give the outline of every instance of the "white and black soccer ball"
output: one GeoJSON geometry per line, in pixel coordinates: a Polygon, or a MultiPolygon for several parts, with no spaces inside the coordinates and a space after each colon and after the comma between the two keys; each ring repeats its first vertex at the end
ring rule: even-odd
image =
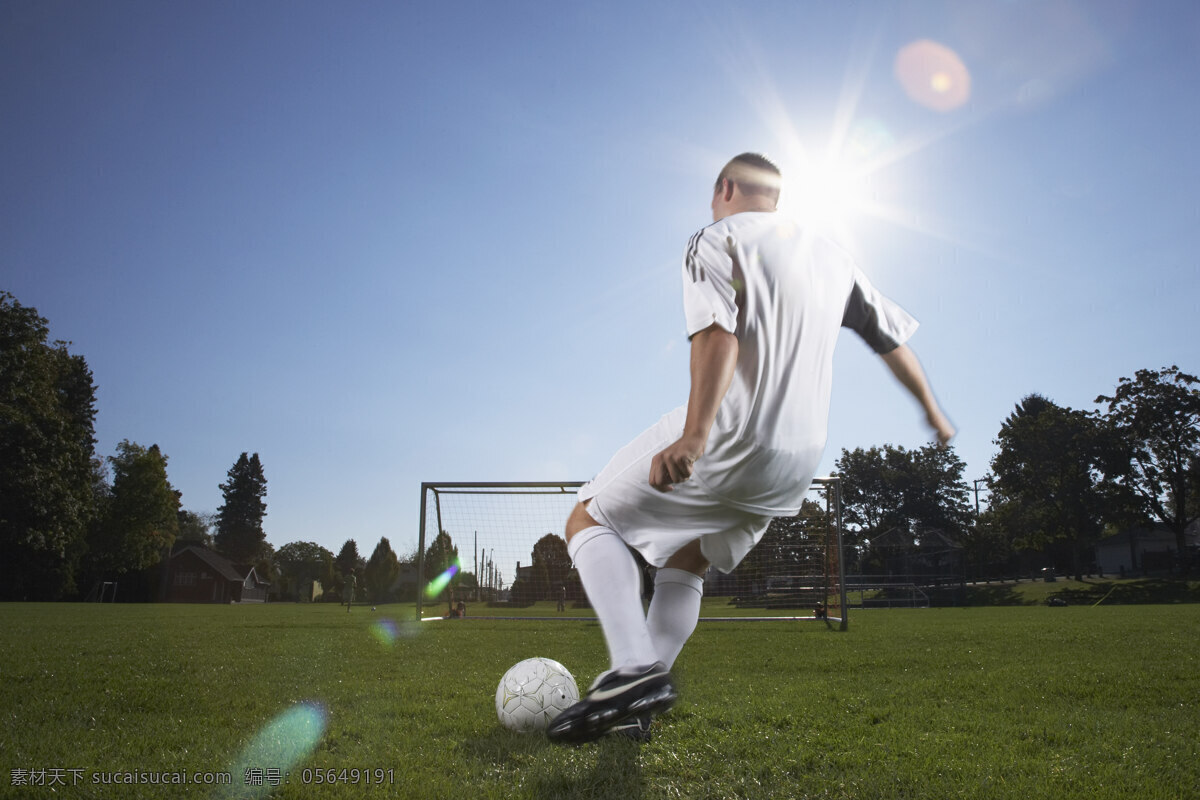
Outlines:
{"type": "Polygon", "coordinates": [[[579,701],[579,691],[573,676],[561,663],[548,658],[536,657],[518,662],[505,673],[496,690],[495,702],[499,721],[508,729],[519,732],[543,730],[564,710],[579,701]]]}

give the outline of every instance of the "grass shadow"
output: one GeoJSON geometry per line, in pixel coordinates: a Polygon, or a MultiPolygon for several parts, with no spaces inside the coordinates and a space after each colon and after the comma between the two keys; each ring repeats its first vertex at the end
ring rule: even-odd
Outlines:
{"type": "Polygon", "coordinates": [[[1018,590],[1018,586],[1013,584],[991,584],[966,586],[966,606],[1024,606],[1035,605],[1036,601],[1027,597],[1018,590]]]}
{"type": "Polygon", "coordinates": [[[533,783],[533,797],[554,800],[561,798],[589,798],[619,800],[639,800],[643,795],[642,771],[638,745],[630,741],[610,736],[594,744],[576,748],[585,761],[591,761],[590,766],[583,770],[546,771],[540,774],[533,783]]]}
{"type": "Polygon", "coordinates": [[[1071,605],[1091,605],[1100,602],[1109,605],[1200,603],[1200,583],[1162,578],[1150,578],[1141,580],[1112,582],[1106,581],[1088,582],[1086,587],[1074,587],[1054,593],[1050,596],[1061,598],[1071,605]]]}
{"type": "Polygon", "coordinates": [[[563,798],[578,798],[622,800],[637,800],[644,795],[639,745],[626,739],[611,736],[592,744],[570,747],[552,744],[539,734],[521,735],[498,728],[485,735],[464,741],[460,751],[473,761],[479,770],[513,789],[505,796],[554,799],[563,798]]]}

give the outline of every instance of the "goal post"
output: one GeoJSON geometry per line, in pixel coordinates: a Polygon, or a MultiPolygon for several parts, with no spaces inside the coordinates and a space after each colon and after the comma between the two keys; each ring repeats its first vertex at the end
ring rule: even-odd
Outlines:
{"type": "MultiPolygon", "coordinates": [[[[425,482],[421,484],[419,537],[416,558],[416,619],[454,617],[461,602],[470,616],[503,619],[595,619],[566,550],[562,532],[582,481],[556,482],[425,482]],[[433,617],[425,617],[431,608],[439,609],[433,617]]],[[[798,516],[775,519],[761,541],[734,571],[726,575],[712,569],[706,577],[706,611],[719,607],[721,616],[702,616],[701,621],[822,620],[845,631],[848,624],[843,551],[840,479],[815,478],[798,516]]]]}

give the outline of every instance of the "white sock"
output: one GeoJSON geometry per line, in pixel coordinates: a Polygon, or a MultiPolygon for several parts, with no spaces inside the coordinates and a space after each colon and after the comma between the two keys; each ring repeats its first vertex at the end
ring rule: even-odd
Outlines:
{"type": "Polygon", "coordinates": [[[662,568],[657,571],[654,594],[650,604],[647,619],[648,627],[660,661],[670,668],[697,625],[703,591],[703,579],[691,572],[672,568],[662,568]]]}
{"type": "Polygon", "coordinates": [[[659,659],[648,629],[641,599],[641,572],[632,554],[622,539],[612,529],[596,526],[577,533],[568,544],[568,551],[578,571],[589,600],[599,619],[609,651],[612,670],[651,664],[659,659]]]}

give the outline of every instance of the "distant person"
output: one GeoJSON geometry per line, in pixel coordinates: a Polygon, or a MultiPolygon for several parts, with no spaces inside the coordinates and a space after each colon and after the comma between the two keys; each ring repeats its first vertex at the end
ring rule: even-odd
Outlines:
{"type": "Polygon", "coordinates": [[[352,571],[347,577],[345,587],[346,585],[347,601],[347,610],[349,614],[355,596],[357,580],[355,575],[352,571]]]}
{"type": "MultiPolygon", "coordinates": [[[[603,630],[612,667],[600,675],[582,700],[558,716],[546,730],[552,741],[584,742],[627,727],[645,739],[652,716],[670,707],[678,696],[669,669],[697,624],[705,572],[711,564],[730,573],[761,538],[772,518],[797,514],[821,459],[826,441],[834,349],[841,326],[860,334],[919,403],[940,444],[947,443],[955,430],[940,410],[917,358],[904,343],[918,327],[914,318],[875,289],[850,256],[839,246],[775,212],[782,182],[778,167],[760,154],[746,153],[732,159],[717,177],[711,204],[714,223],[695,233],[688,242],[682,266],[683,299],[690,350],[691,385],[687,404],[673,411],[617,453],[596,478],[581,488],[565,529],[568,548],[603,630]],[[650,610],[643,613],[638,565],[629,547],[658,569],[650,610]]],[[[619,376],[598,376],[585,365],[575,392],[594,392],[619,376]]]]}
{"type": "Polygon", "coordinates": [[[557,603],[557,612],[565,612],[566,608],[566,594],[565,585],[560,587],[560,590],[557,603]]]}

